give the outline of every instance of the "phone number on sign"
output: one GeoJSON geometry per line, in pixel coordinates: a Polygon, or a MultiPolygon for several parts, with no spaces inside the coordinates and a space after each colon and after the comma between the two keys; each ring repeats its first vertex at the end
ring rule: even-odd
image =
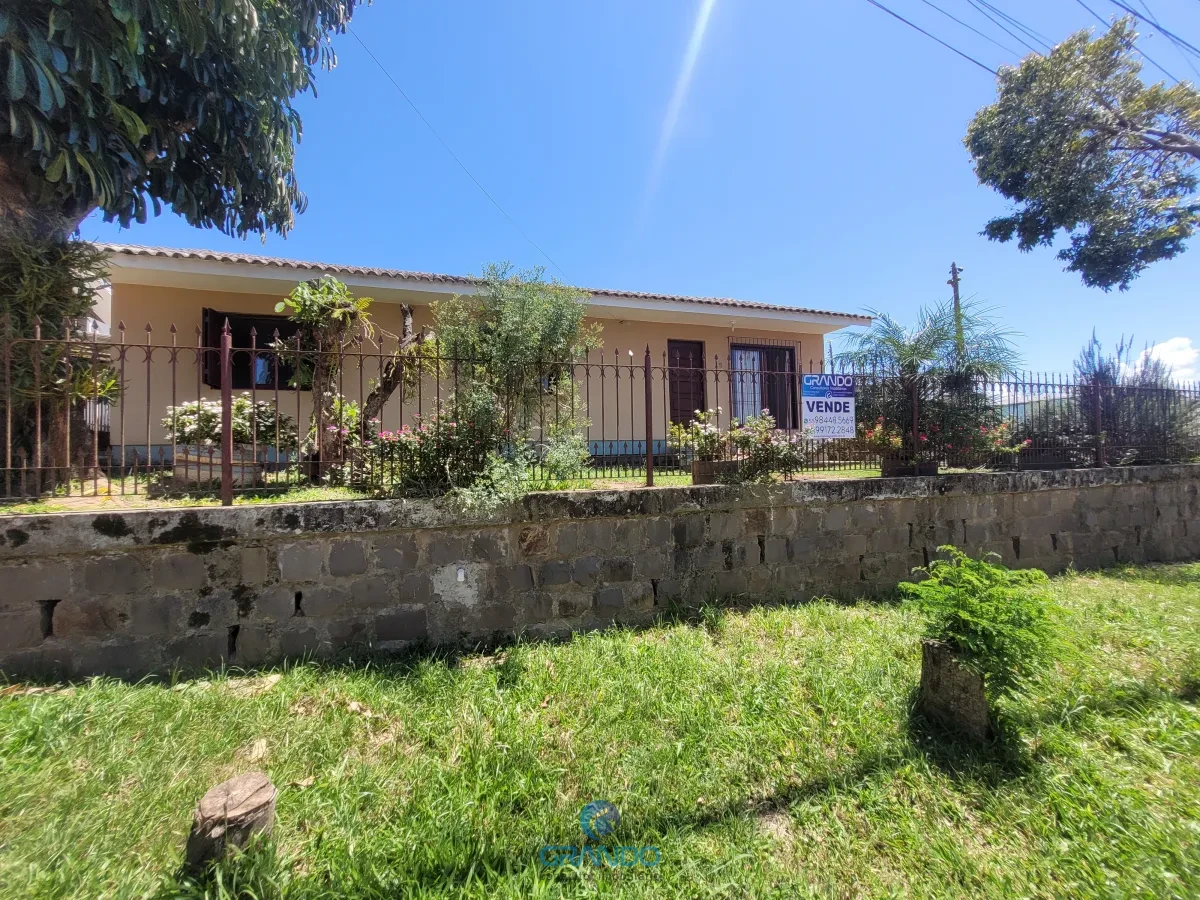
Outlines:
{"type": "Polygon", "coordinates": [[[852,420],[844,420],[830,419],[823,422],[806,421],[806,428],[812,438],[836,438],[853,437],[855,433],[855,426],[852,420]]]}

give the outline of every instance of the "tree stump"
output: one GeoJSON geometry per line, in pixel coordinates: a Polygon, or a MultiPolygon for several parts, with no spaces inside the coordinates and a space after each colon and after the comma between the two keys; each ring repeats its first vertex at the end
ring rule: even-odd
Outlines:
{"type": "Polygon", "coordinates": [[[989,739],[992,733],[989,707],[984,690],[983,678],[960,664],[951,647],[938,641],[926,640],[922,644],[922,669],[919,693],[918,708],[931,721],[948,730],[956,732],[976,742],[982,743],[989,739]]]}
{"type": "Polygon", "coordinates": [[[277,790],[264,773],[256,771],[237,776],[210,789],[201,799],[194,815],[194,822],[186,844],[186,866],[190,869],[198,869],[208,862],[223,857],[229,846],[245,848],[252,835],[260,833],[268,836],[273,828],[277,790]]]}

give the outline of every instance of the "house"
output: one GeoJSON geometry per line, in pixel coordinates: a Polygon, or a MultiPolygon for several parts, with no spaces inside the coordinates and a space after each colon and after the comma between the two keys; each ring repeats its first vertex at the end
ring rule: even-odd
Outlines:
{"type": "MultiPolygon", "coordinates": [[[[295,261],[247,254],[106,244],[110,260],[110,286],[96,303],[108,341],[126,346],[115,354],[124,382],[122,402],[111,410],[111,441],[114,447],[138,448],[143,455],[172,452],[160,422],[167,407],[188,400],[218,398],[220,373],[215,352],[224,320],[230,321],[234,348],[233,387],[265,399],[276,398],[282,410],[297,418],[308,416],[308,398],[288,388],[266,347],[276,329],[284,339],[293,332],[287,317],[275,314],[275,305],[299,282],[329,273],[346,283],[356,295],[373,297],[372,317],[383,332],[402,332],[401,304],[411,305],[416,329],[432,325],[431,302],[476,289],[473,278],[370,267],[295,261]],[[258,351],[250,353],[251,328],[258,351]]],[[[840,328],[870,324],[869,316],[721,298],[691,297],[611,290],[588,290],[588,319],[603,325],[603,348],[577,369],[576,395],[587,410],[592,453],[605,456],[644,453],[646,431],[645,348],[649,347],[652,361],[651,426],[657,449],[670,423],[689,420],[694,410],[721,406],[725,417],[742,418],[766,407],[783,427],[798,427],[795,373],[822,370],[826,335],[840,328]]],[[[415,396],[395,396],[385,409],[383,427],[397,428],[435,405],[444,387],[426,379],[415,396]]],[[[379,359],[358,360],[345,374],[344,396],[357,400],[369,386],[379,359]]],[[[367,345],[363,353],[382,352],[367,345]]]]}

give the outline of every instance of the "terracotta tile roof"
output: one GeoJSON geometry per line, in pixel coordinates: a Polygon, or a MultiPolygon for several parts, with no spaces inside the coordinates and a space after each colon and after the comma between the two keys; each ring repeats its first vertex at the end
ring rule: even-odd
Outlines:
{"type": "MultiPolygon", "coordinates": [[[[353,275],[392,278],[433,283],[469,286],[476,284],[478,279],[472,277],[383,268],[304,261],[221,251],[152,247],[101,242],[100,247],[111,254],[235,263],[343,275],[353,275]]],[[[675,302],[767,311],[775,313],[829,316],[847,320],[847,324],[868,324],[871,320],[870,316],[835,311],[714,297],[700,297],[602,289],[580,288],[593,297],[675,302]]]]}

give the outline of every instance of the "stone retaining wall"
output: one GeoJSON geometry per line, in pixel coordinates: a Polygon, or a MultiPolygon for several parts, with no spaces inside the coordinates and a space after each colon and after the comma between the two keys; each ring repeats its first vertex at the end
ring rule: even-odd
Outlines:
{"type": "Polygon", "coordinates": [[[0,517],[0,669],[11,675],[42,671],[77,677],[95,672],[132,676],[176,667],[251,666],[361,643],[397,649],[419,642],[458,644],[522,633],[535,637],[655,618],[672,600],[743,594],[770,600],[859,595],[889,590],[946,543],[999,554],[1008,565],[1059,569],[1200,558],[1200,466],[1155,467],[797,483],[765,487],[719,486],[531,495],[502,517],[465,521],[437,502],[396,500],[0,517]]]}

